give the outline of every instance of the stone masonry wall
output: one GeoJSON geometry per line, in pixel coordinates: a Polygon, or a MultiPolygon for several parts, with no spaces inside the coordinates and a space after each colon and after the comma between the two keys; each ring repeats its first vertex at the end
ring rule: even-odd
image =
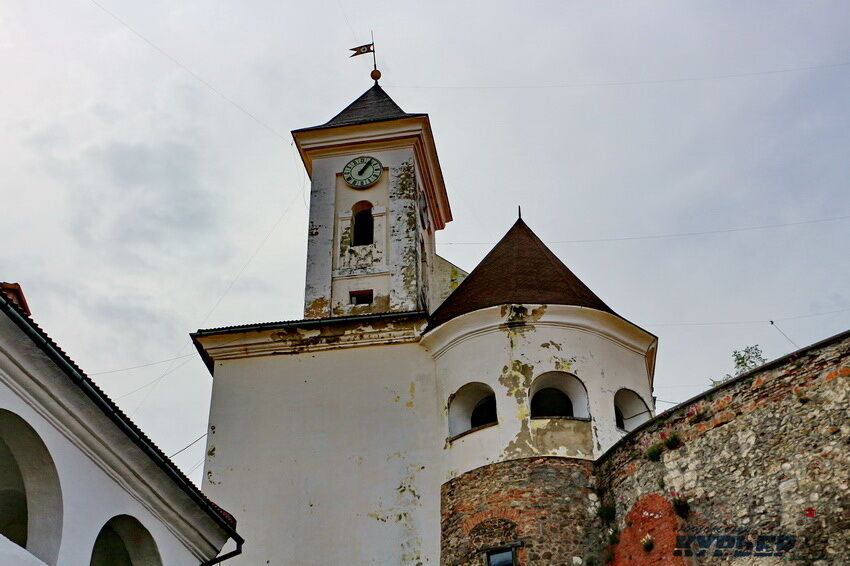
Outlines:
{"type": "Polygon", "coordinates": [[[674,564],[749,565],[800,564],[840,566],[850,565],[850,462],[847,457],[850,437],[850,332],[758,369],[656,419],[623,440],[598,461],[597,475],[603,504],[616,508],[609,539],[599,541],[600,563],[606,560],[615,565],[674,564]],[[643,548],[648,536],[652,540],[650,552],[643,548]]]}
{"type": "Polygon", "coordinates": [[[656,565],[773,565],[850,566],[850,331],[754,370],[660,416],[628,435],[595,463],[567,458],[525,458],[483,466],[447,482],[442,489],[442,565],[484,566],[486,550],[516,544],[520,565],[594,565],[635,566],[656,565]]]}
{"type": "Polygon", "coordinates": [[[516,544],[520,565],[581,564],[588,544],[598,538],[601,525],[597,519],[597,497],[591,488],[593,465],[590,461],[564,458],[539,457],[507,461],[478,468],[444,484],[441,498],[442,526],[442,565],[484,566],[486,550],[516,544]]]}

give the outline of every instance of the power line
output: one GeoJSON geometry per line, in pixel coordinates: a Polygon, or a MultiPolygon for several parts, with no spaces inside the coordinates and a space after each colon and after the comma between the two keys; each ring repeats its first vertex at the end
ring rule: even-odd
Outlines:
{"type": "Polygon", "coordinates": [[[173,458],[177,455],[181,453],[199,441],[207,436],[206,432],[185,446],[169,456],[169,460],[173,458]]]}
{"type": "MultiPolygon", "coordinates": [[[[681,322],[653,323],[645,324],[645,326],[714,326],[731,325],[762,324],[771,322],[767,319],[761,319],[757,320],[718,321],[706,322],[681,322]]],[[[101,372],[93,373],[88,374],[91,376],[107,374],[141,368],[176,360],[195,356],[194,353],[152,362],[145,364],[101,372]]],[[[773,319],[774,323],[777,321],[787,321],[828,315],[837,313],[850,311],[850,308],[844,308],[830,311],[806,314],[796,316],[773,319]]],[[[154,383],[156,379],[128,393],[115,398],[119,399],[130,395],[154,383]]]]}
{"type": "Polygon", "coordinates": [[[682,322],[656,323],[646,324],[646,326],[712,326],[735,325],[758,324],[774,323],[776,321],[787,321],[820,316],[850,311],[850,308],[843,308],[830,311],[787,317],[772,319],[725,321],[701,322],[682,322]]]}
{"type": "MultiPolygon", "coordinates": [[[[295,197],[291,200],[268,232],[246,261],[203,318],[200,324],[202,326],[219,305],[259,252],[291,208],[293,204],[299,195],[296,193],[295,197]]],[[[155,389],[157,384],[163,379],[190,361],[191,360],[187,360],[176,367],[167,369],[164,373],[154,380],[118,398],[120,399],[147,387],[153,386],[145,395],[133,411],[134,414],[138,411],[155,389]]],[[[178,354],[191,342],[189,340],[179,349],[178,354]]],[[[173,359],[178,359],[184,356],[178,356],[173,359]]]]}
{"type": "Polygon", "coordinates": [[[151,362],[139,365],[105,371],[100,372],[88,373],[89,376],[103,375],[132,370],[151,366],[183,358],[190,357],[194,356],[196,354],[188,354],[179,356],[162,360],[151,362]]]}
{"type": "Polygon", "coordinates": [[[776,325],[774,320],[770,320],[772,321],[769,321],[771,325],[772,326],[790,342],[795,348],[799,349],[800,347],[784,332],[776,325]]]}
{"type": "Polygon", "coordinates": [[[208,88],[222,99],[250,118],[256,123],[283,141],[288,143],[289,139],[241,105],[223,93],[213,85],[184,64],[176,58],[154,43],[113,12],[108,9],[96,0],[90,0],[93,4],[151,47],[169,60],[199,82],[208,88]]]}
{"type": "Polygon", "coordinates": [[[760,71],[689,77],[624,81],[606,81],[551,84],[541,84],[535,85],[531,84],[497,85],[386,85],[393,88],[422,89],[554,89],[584,87],[624,86],[696,82],[753,77],[807,71],[811,71],[850,66],[850,61],[840,62],[816,65],[792,67],[760,71]]]}
{"type": "Polygon", "coordinates": [[[190,469],[186,473],[187,475],[190,474],[196,470],[200,465],[204,463],[205,459],[206,458],[203,458],[190,469]]]}
{"type": "MultiPolygon", "coordinates": [[[[618,241],[658,239],[668,238],[728,233],[750,231],[819,223],[850,219],[850,215],[839,216],[785,223],[722,229],[703,231],[672,233],[653,235],[644,235],[606,238],[563,240],[549,241],[550,244],[592,243],[618,241]]],[[[497,242],[442,242],[438,245],[492,245],[497,242]]]]}
{"type": "MultiPolygon", "coordinates": [[[[115,400],[119,400],[129,396],[156,383],[168,375],[172,373],[184,365],[185,365],[192,359],[187,359],[186,361],[172,368],[167,369],[165,372],[155,379],[126,393],[116,397],[115,400]]],[[[166,361],[172,361],[186,356],[180,356],[166,361]]],[[[138,410],[138,405],[135,410],[138,410]]]]}

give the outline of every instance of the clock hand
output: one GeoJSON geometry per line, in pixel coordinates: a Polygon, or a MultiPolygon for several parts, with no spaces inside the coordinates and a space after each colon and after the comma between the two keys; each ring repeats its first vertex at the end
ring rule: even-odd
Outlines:
{"type": "Polygon", "coordinates": [[[358,172],[357,175],[359,176],[364,174],[368,166],[369,167],[371,164],[371,160],[368,160],[358,172]]]}

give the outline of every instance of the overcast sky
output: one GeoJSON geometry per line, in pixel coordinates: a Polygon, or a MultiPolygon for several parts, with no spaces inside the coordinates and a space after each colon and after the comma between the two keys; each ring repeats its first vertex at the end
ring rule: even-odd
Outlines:
{"type": "MultiPolygon", "coordinates": [[[[669,238],[559,243],[782,224],[850,216],[850,2],[417,2],[168,2],[0,0],[0,120],[0,185],[2,189],[0,279],[22,283],[35,318],[90,375],[186,355],[171,362],[92,377],[170,454],[205,432],[211,379],[188,341],[188,332],[203,327],[301,318],[309,185],[288,131],[325,122],[370,86],[368,57],[348,58],[348,48],[367,42],[374,29],[384,89],[408,112],[429,112],[455,219],[438,237],[438,253],[470,270],[513,223],[519,203],[526,221],[563,261],[615,311],[660,336],[655,394],[664,401],[682,401],[706,389],[709,379],[732,371],[731,351],[758,343],[770,360],[796,348],[766,321],[772,319],[800,347],[850,328],[850,218],[759,230],[669,238]]],[[[203,442],[174,458],[198,478],[203,442]]]]}

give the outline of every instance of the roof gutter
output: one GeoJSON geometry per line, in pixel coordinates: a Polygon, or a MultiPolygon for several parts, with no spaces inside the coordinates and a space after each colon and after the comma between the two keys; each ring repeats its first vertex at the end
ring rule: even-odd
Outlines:
{"type": "Polygon", "coordinates": [[[226,554],[202,563],[201,562],[200,566],[211,566],[217,564],[241,554],[244,542],[241,538],[237,539],[235,537],[235,541],[237,545],[236,549],[226,554]]]}
{"type": "Polygon", "coordinates": [[[32,322],[18,311],[4,296],[0,295],[0,308],[68,377],[79,386],[90,399],[161,469],[231,538],[235,540],[239,553],[244,540],[197,491],[171,461],[144,439],[140,430],[122,414],[117,410],[117,406],[95,387],[88,378],[69,362],[65,355],[61,352],[34,327],[32,322]]]}

